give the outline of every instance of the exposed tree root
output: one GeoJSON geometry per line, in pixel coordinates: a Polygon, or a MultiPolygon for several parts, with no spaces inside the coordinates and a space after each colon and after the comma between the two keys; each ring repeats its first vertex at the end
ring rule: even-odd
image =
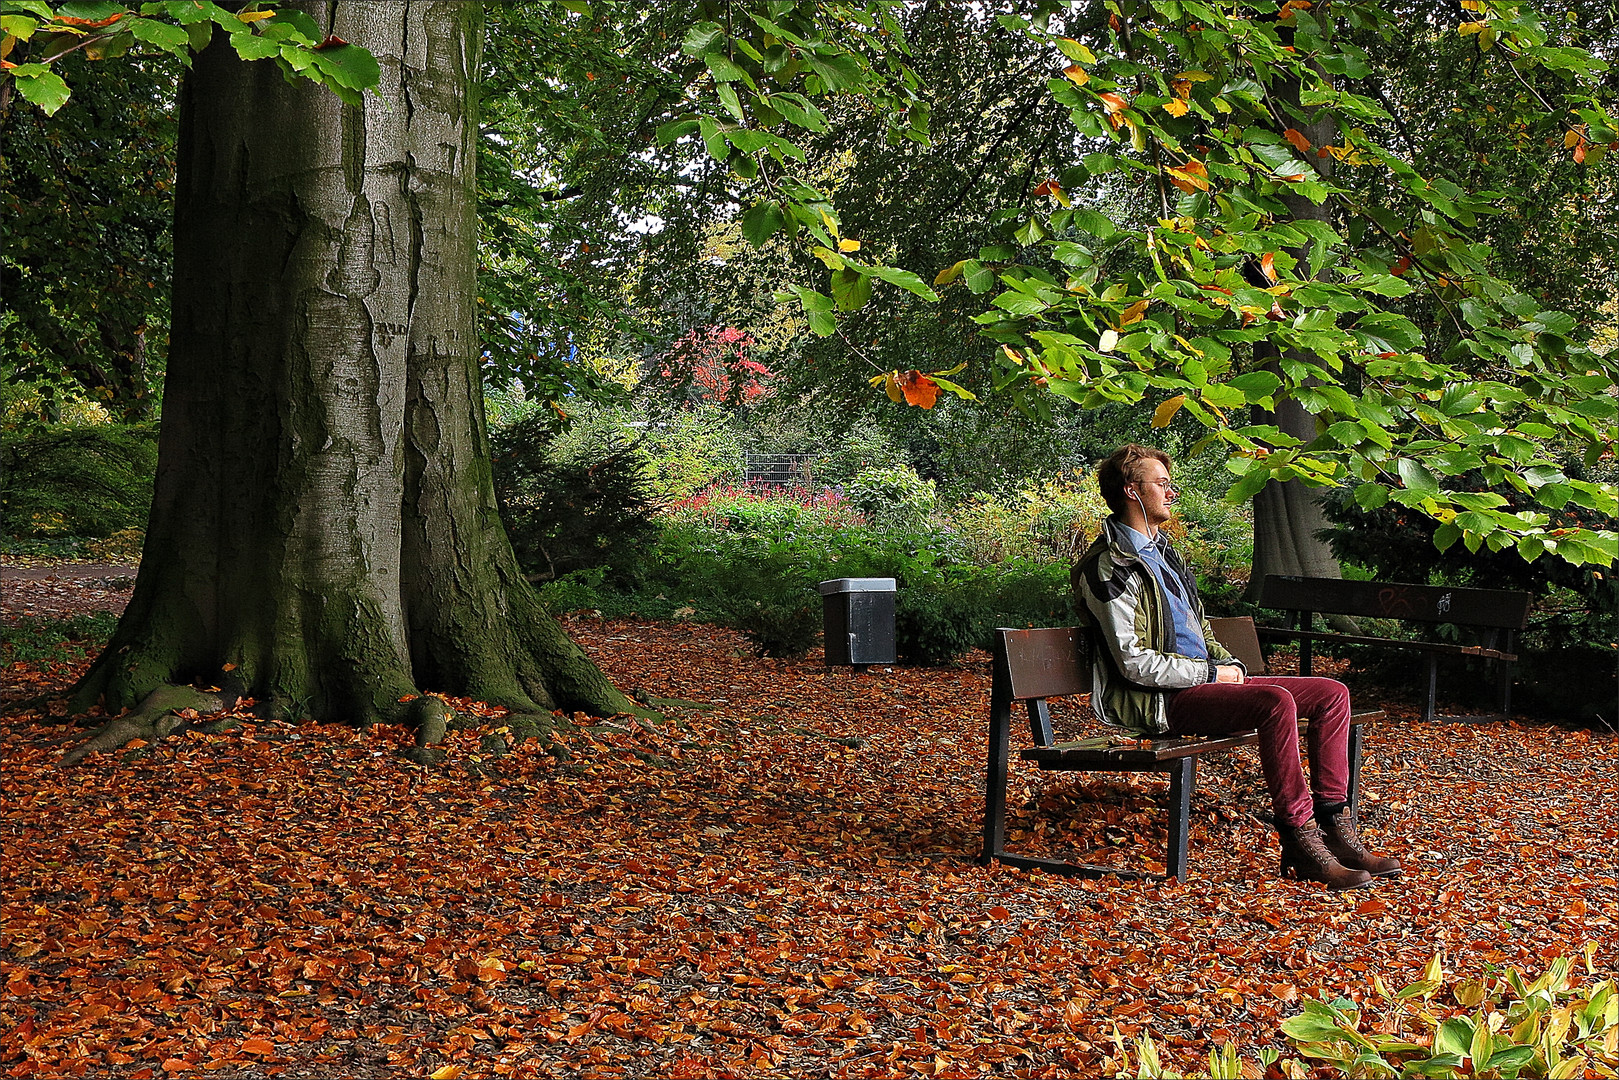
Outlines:
{"type": "Polygon", "coordinates": [[[187,722],[177,714],[184,710],[192,710],[201,716],[220,710],[225,705],[219,695],[200,691],[193,687],[172,684],[162,686],[151,692],[136,709],[103,725],[96,734],[64,755],[57,765],[62,768],[74,766],[91,753],[118,749],[137,739],[155,742],[185,727],[187,722]]]}

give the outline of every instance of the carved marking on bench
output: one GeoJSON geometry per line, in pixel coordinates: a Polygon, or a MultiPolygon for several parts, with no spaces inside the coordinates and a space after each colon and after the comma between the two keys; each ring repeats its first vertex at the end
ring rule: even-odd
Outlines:
{"type": "Polygon", "coordinates": [[[1404,587],[1384,587],[1378,592],[1379,603],[1386,617],[1415,616],[1415,609],[1404,587]]]}
{"type": "Polygon", "coordinates": [[[1450,610],[1452,601],[1452,594],[1447,592],[1438,600],[1436,609],[1439,614],[1447,613],[1450,610]]]}

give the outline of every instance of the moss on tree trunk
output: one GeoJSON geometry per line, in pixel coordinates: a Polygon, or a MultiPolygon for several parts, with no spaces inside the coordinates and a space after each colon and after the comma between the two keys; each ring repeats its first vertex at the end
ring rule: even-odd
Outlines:
{"type": "Polygon", "coordinates": [[[469,696],[528,712],[561,708],[604,714],[634,710],[545,612],[516,563],[494,505],[476,339],[476,87],[483,13],[477,3],[308,4],[321,26],[372,51],[382,64],[382,86],[355,108],[301,79],[293,86],[269,63],[243,63],[222,40],[200,55],[182,90],[172,335],[153,509],[135,594],[108,648],[77,688],[75,706],[130,707],[166,683],[196,683],[259,699],[280,715],[362,723],[409,716],[401,700],[428,690],[469,696]]]}

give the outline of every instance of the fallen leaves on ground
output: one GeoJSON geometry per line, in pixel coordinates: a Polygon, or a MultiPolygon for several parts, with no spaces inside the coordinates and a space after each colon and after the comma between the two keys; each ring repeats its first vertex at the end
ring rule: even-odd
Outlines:
{"type": "MultiPolygon", "coordinates": [[[[1380,723],[1369,731],[1363,819],[1370,839],[1409,860],[1407,877],[1346,895],[1275,879],[1277,853],[1251,748],[1200,766],[1188,883],[1062,879],[973,863],[980,845],[988,673],[983,653],[956,668],[847,671],[808,661],[753,660],[740,636],[708,626],[579,618],[567,626],[620,686],[658,700],[668,722],[613,721],[570,736],[566,762],[489,730],[452,733],[445,765],[425,770],[398,760],[406,732],[255,723],[52,767],[83,731],[16,716],[3,727],[5,889],[0,1069],[10,1076],[581,1076],[1098,1074],[1123,1068],[1119,1038],[1150,1032],[1171,1067],[1196,1068],[1212,1043],[1282,1046],[1276,1027],[1304,996],[1370,999],[1373,976],[1403,986],[1441,949],[1453,974],[1505,963],[1532,970],[1596,941],[1598,967],[1614,970],[1618,801],[1615,737],[1549,726],[1380,723]]],[[[1162,779],[1041,773],[1018,766],[1013,779],[1013,850],[1049,850],[1139,867],[1161,865],[1167,825],[1162,779]]]]}

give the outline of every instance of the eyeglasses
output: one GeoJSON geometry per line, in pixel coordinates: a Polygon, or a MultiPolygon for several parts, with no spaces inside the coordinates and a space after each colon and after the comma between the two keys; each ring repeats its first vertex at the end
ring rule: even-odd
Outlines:
{"type": "Polygon", "coordinates": [[[1178,494],[1181,489],[1168,478],[1163,479],[1147,480],[1136,482],[1139,484],[1151,484],[1159,486],[1166,495],[1174,496],[1178,494]]]}

